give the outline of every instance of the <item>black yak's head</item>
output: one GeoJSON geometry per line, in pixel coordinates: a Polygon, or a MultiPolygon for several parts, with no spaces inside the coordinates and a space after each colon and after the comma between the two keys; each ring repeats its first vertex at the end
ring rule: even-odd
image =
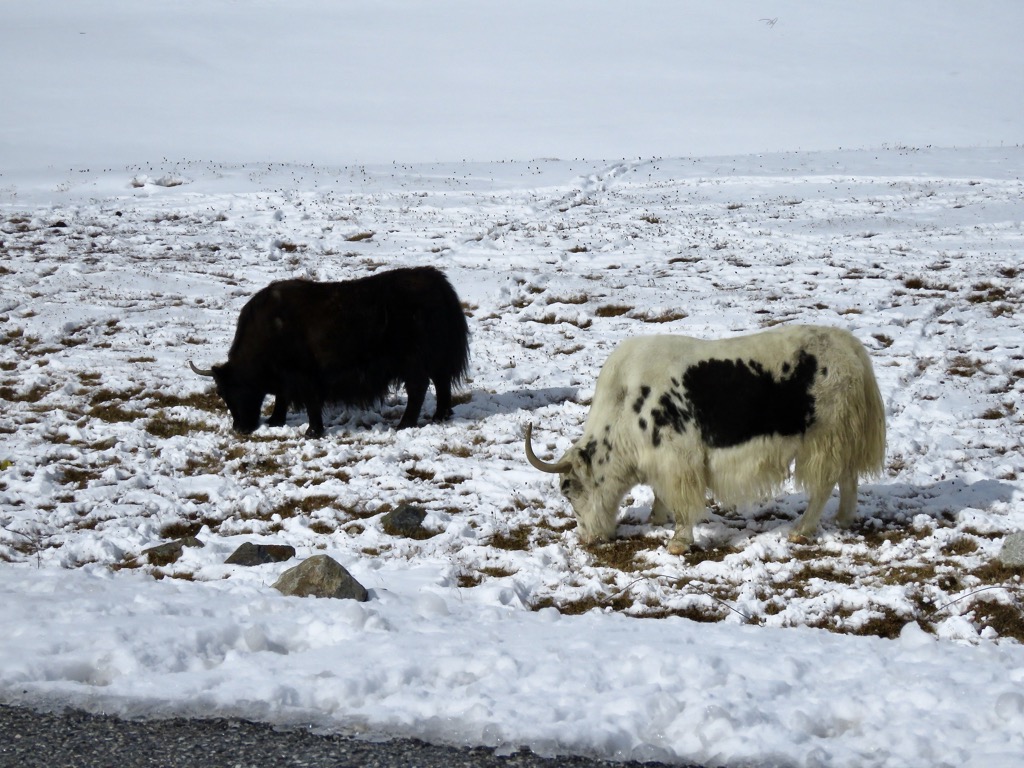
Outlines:
{"type": "Polygon", "coordinates": [[[224,400],[232,416],[234,430],[246,434],[253,432],[259,426],[261,409],[265,391],[253,386],[250,377],[240,376],[230,362],[207,369],[200,369],[190,362],[189,365],[194,372],[200,375],[214,378],[219,396],[224,400]]]}
{"type": "Polygon", "coordinates": [[[218,393],[227,406],[233,420],[233,430],[247,435],[256,430],[260,423],[260,414],[265,392],[255,387],[243,377],[239,377],[229,362],[225,364],[213,366],[212,371],[218,393]]]}

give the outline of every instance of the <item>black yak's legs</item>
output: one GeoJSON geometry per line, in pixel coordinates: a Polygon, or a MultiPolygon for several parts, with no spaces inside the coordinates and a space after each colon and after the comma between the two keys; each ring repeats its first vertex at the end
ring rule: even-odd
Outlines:
{"type": "Polygon", "coordinates": [[[319,396],[310,394],[303,400],[307,411],[308,425],[306,436],[319,437],[324,434],[324,427],[322,415],[322,409],[323,401],[319,396]]]}
{"type": "Polygon", "coordinates": [[[407,396],[407,407],[397,429],[403,429],[416,426],[428,386],[429,379],[425,373],[417,373],[406,378],[405,385],[407,396]]]}
{"type": "Polygon", "coordinates": [[[451,381],[446,378],[434,378],[433,382],[436,398],[436,410],[433,417],[434,422],[446,421],[453,415],[451,389],[451,381]]]}
{"type": "Polygon", "coordinates": [[[287,416],[288,406],[288,398],[284,392],[274,393],[275,399],[274,409],[267,424],[272,427],[280,427],[285,425],[287,416]]]}

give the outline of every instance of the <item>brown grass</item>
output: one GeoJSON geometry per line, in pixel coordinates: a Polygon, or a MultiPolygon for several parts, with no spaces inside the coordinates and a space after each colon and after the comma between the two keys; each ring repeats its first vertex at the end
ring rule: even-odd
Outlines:
{"type": "Polygon", "coordinates": [[[595,315],[602,318],[608,318],[622,316],[633,310],[633,307],[622,305],[602,305],[595,310],[595,315]]]}

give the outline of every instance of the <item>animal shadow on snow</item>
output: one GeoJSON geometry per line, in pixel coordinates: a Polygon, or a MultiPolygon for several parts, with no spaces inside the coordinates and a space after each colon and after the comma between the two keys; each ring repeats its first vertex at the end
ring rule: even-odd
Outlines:
{"type": "Polygon", "coordinates": [[[888,522],[908,519],[921,513],[938,521],[949,521],[965,510],[972,509],[982,511],[988,510],[993,504],[1011,502],[1016,489],[1014,485],[987,478],[970,484],[958,476],[924,486],[905,484],[885,484],[862,486],[865,495],[860,499],[858,520],[877,518],[888,522]]]}
{"type": "MultiPolygon", "coordinates": [[[[852,535],[908,527],[916,516],[924,515],[939,523],[949,524],[962,511],[972,509],[984,512],[993,505],[1010,502],[1016,489],[1013,485],[995,480],[985,480],[969,483],[961,478],[951,478],[928,485],[866,483],[859,487],[856,519],[850,530],[852,535]]],[[[705,518],[695,528],[695,544],[698,549],[712,549],[738,547],[753,536],[765,533],[789,534],[793,524],[806,509],[807,497],[803,492],[783,493],[774,499],[735,508],[711,504],[705,518]]],[[[649,522],[651,507],[649,503],[632,506],[621,515],[617,535],[621,537],[638,536],[655,528],[649,522]]],[[[838,503],[838,491],[834,491],[822,517],[818,536],[844,532],[835,525],[834,516],[838,503]]]]}
{"type": "MultiPolygon", "coordinates": [[[[538,389],[524,389],[494,393],[483,390],[473,390],[469,401],[461,406],[462,412],[467,418],[481,419],[496,415],[508,415],[522,410],[533,411],[549,405],[575,401],[578,389],[571,387],[549,387],[538,389]]],[[[459,415],[459,406],[455,411],[459,415]]]]}
{"type": "MultiPolygon", "coordinates": [[[[453,399],[453,415],[450,423],[482,420],[495,415],[511,414],[522,410],[533,411],[546,406],[575,400],[577,389],[573,387],[550,387],[538,389],[527,389],[494,393],[484,390],[455,391],[453,399]]],[[[334,404],[324,404],[324,419],[327,435],[339,430],[346,431],[373,429],[379,427],[386,430],[394,426],[404,411],[406,400],[404,389],[398,389],[388,395],[377,408],[361,409],[334,404]]],[[[289,429],[303,429],[308,422],[305,410],[291,408],[288,414],[286,424],[289,429]]],[[[427,394],[418,423],[420,427],[433,423],[428,417],[437,407],[432,388],[427,394]]]]}

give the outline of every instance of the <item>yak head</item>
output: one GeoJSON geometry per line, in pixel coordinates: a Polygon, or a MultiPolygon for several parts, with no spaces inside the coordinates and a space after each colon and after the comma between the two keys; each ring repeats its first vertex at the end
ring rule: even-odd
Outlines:
{"type": "Polygon", "coordinates": [[[229,362],[222,365],[215,365],[209,370],[200,369],[190,362],[190,367],[196,374],[214,378],[218,394],[226,404],[232,417],[234,431],[245,434],[253,433],[259,425],[262,405],[266,393],[254,387],[251,383],[239,375],[229,362]]]}
{"type": "Polygon", "coordinates": [[[620,493],[603,482],[604,478],[595,476],[593,465],[594,445],[589,442],[582,446],[578,444],[570,448],[557,462],[550,463],[537,458],[532,446],[532,423],[527,425],[525,440],[526,457],[530,464],[541,471],[560,475],[560,490],[573,507],[580,538],[584,544],[613,538],[616,526],[616,517],[620,493]]]}

